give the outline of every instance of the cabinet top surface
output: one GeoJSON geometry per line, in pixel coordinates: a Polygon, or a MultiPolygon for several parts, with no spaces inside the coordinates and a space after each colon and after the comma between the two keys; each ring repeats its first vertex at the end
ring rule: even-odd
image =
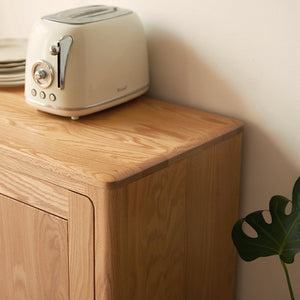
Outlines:
{"type": "MultiPolygon", "coordinates": [[[[144,97],[129,102],[101,112],[81,118],[77,121],[40,112],[25,103],[23,87],[16,89],[0,89],[0,109],[1,113],[0,124],[0,153],[3,158],[15,157],[24,162],[30,161],[34,165],[57,171],[69,175],[75,174],[79,177],[92,179],[103,184],[118,182],[158,165],[171,162],[170,160],[175,159],[194,149],[219,140],[222,137],[240,130],[242,126],[241,122],[227,118],[144,97]]],[[[10,159],[1,159],[1,163],[4,168],[10,159]]]]}

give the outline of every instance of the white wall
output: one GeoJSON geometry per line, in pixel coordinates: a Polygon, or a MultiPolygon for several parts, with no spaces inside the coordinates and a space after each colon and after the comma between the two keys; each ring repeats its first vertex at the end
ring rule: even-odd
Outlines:
{"type": "MultiPolygon", "coordinates": [[[[149,43],[151,78],[152,83],[150,94],[158,98],[188,106],[234,117],[245,121],[245,131],[242,185],[241,215],[260,209],[267,209],[270,197],[275,194],[280,194],[290,197],[293,184],[300,174],[300,136],[300,31],[300,2],[296,0],[189,0],[183,1],[175,0],[153,1],[139,0],[100,1],[99,4],[112,4],[133,9],[139,14],[144,24],[149,43]]],[[[278,258],[272,257],[249,263],[245,263],[239,260],[237,296],[238,300],[268,299],[277,300],[288,299],[288,291],[278,258]]],[[[45,14],[63,9],[85,4],[94,4],[98,1],[64,0],[40,1],[33,0],[0,0],[0,37],[14,36],[19,37],[27,37],[34,20],[45,14]]],[[[296,297],[300,299],[300,264],[298,256],[295,264],[291,266],[293,283],[295,287],[296,297]]]]}

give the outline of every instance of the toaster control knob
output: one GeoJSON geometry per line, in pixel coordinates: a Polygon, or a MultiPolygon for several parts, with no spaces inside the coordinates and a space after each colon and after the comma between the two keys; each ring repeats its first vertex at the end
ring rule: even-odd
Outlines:
{"type": "Polygon", "coordinates": [[[50,86],[53,80],[54,75],[53,74],[53,70],[50,64],[42,60],[38,60],[40,61],[35,62],[32,68],[32,75],[33,79],[37,85],[43,88],[46,88],[50,86]]]}
{"type": "Polygon", "coordinates": [[[36,71],[34,75],[34,76],[36,80],[40,80],[46,78],[47,76],[47,74],[45,70],[41,69],[40,69],[36,71]]]}

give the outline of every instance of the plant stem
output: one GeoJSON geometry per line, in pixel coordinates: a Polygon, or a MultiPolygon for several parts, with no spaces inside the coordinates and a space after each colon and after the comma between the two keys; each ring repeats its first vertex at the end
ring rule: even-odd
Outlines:
{"type": "Polygon", "coordinates": [[[292,287],[291,284],[290,278],[289,275],[288,270],[285,263],[280,259],[280,260],[285,272],[286,278],[287,281],[290,294],[291,300],[295,300],[292,287]]]}

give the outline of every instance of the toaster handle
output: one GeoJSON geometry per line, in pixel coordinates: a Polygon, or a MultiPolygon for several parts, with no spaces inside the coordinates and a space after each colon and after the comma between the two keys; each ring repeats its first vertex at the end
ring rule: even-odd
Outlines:
{"type": "Polygon", "coordinates": [[[68,36],[63,36],[58,42],[59,51],[58,56],[58,88],[63,89],[65,85],[65,78],[66,68],[69,52],[71,46],[73,42],[73,38],[71,36],[67,35],[68,36]]]}

